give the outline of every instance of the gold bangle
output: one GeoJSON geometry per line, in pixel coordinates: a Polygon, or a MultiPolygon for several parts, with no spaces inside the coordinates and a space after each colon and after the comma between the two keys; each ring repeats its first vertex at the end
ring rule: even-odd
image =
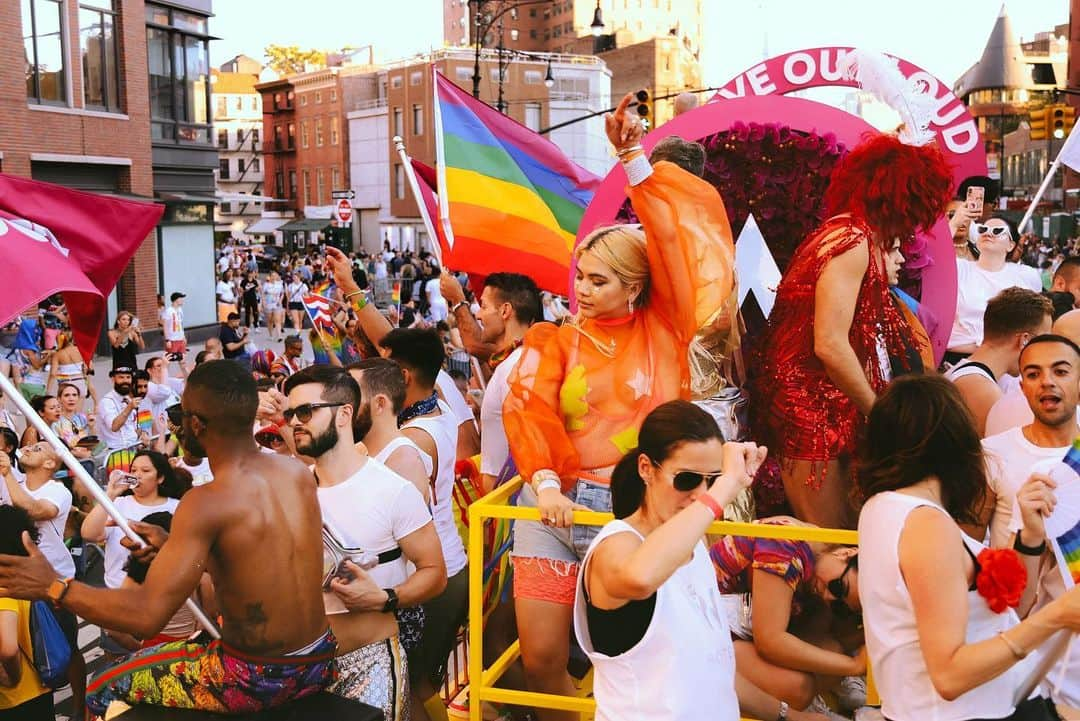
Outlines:
{"type": "Polygon", "coordinates": [[[616,149],[615,154],[617,157],[621,158],[634,152],[635,151],[643,151],[643,147],[640,143],[635,145],[621,149],[616,149]]]}
{"type": "Polygon", "coordinates": [[[364,290],[359,289],[358,290],[347,293],[343,296],[345,300],[349,300],[353,297],[364,294],[364,290]]]}
{"type": "Polygon", "coordinates": [[[1023,651],[1018,645],[1006,636],[1004,631],[998,634],[999,638],[1006,644],[1013,655],[1018,660],[1024,660],[1028,654],[1028,652],[1023,651]]]}

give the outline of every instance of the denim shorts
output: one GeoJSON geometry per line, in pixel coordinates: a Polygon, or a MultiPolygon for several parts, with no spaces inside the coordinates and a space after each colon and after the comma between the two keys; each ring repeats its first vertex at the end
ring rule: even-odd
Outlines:
{"type": "MultiPolygon", "coordinates": [[[[512,556],[519,557],[544,558],[572,563],[581,562],[592,540],[599,532],[602,526],[583,526],[573,525],[568,528],[557,528],[533,521],[518,520],[514,523],[512,556]]],[[[580,479],[567,495],[574,502],[594,511],[611,512],[610,486],[580,479]]],[[[537,497],[529,484],[524,484],[518,500],[518,506],[536,507],[537,497]]]]}

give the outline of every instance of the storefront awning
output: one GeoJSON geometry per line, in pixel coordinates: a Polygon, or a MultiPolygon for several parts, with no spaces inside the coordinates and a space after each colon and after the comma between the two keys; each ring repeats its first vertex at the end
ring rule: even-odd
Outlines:
{"type": "Polygon", "coordinates": [[[322,231],[331,226],[331,221],[328,219],[308,218],[292,220],[278,228],[281,232],[315,232],[322,231]]]}
{"type": "Polygon", "coordinates": [[[272,233],[288,222],[288,219],[276,218],[260,218],[249,225],[244,231],[247,235],[268,235],[272,233]]]}

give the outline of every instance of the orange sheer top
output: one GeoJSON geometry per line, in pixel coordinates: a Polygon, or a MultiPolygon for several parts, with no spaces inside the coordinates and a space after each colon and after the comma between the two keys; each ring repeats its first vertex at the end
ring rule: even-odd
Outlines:
{"type": "Polygon", "coordinates": [[[645,415],[662,403],[691,395],[687,349],[696,331],[720,314],[734,287],[734,248],[731,231],[720,195],[710,184],[670,163],[660,161],[648,179],[628,189],[628,195],[645,232],[650,276],[648,301],[631,315],[616,320],[577,320],[559,327],[541,322],[526,334],[521,358],[510,376],[503,421],[512,454],[521,476],[529,481],[537,470],[552,469],[559,475],[565,492],[580,478],[606,482],[611,467],[626,453],[637,446],[637,434],[645,415]]]}

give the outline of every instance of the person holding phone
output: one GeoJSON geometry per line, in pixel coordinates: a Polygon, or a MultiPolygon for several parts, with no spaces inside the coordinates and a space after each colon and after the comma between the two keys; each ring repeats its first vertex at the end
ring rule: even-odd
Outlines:
{"type": "Polygon", "coordinates": [[[142,399],[133,394],[133,367],[115,367],[109,374],[113,384],[113,389],[102,396],[99,402],[97,411],[98,425],[98,433],[110,451],[122,450],[136,445],[139,440],[137,424],[137,411],[142,399]]]}
{"type": "Polygon", "coordinates": [[[127,311],[121,311],[117,317],[113,329],[107,331],[112,351],[112,368],[124,367],[129,368],[137,367],[136,354],[145,348],[145,342],[142,337],[138,320],[133,314],[127,311]]]}
{"type": "Polygon", "coordinates": [[[973,224],[974,241],[979,251],[978,259],[974,261],[957,259],[957,300],[956,313],[944,360],[947,365],[955,365],[976,350],[983,340],[983,318],[989,300],[1005,289],[1014,286],[1037,292],[1042,292],[1042,281],[1037,270],[1029,266],[1008,262],[1007,258],[1017,245],[1019,235],[1015,223],[1004,215],[994,214],[984,222],[973,224]]]}

